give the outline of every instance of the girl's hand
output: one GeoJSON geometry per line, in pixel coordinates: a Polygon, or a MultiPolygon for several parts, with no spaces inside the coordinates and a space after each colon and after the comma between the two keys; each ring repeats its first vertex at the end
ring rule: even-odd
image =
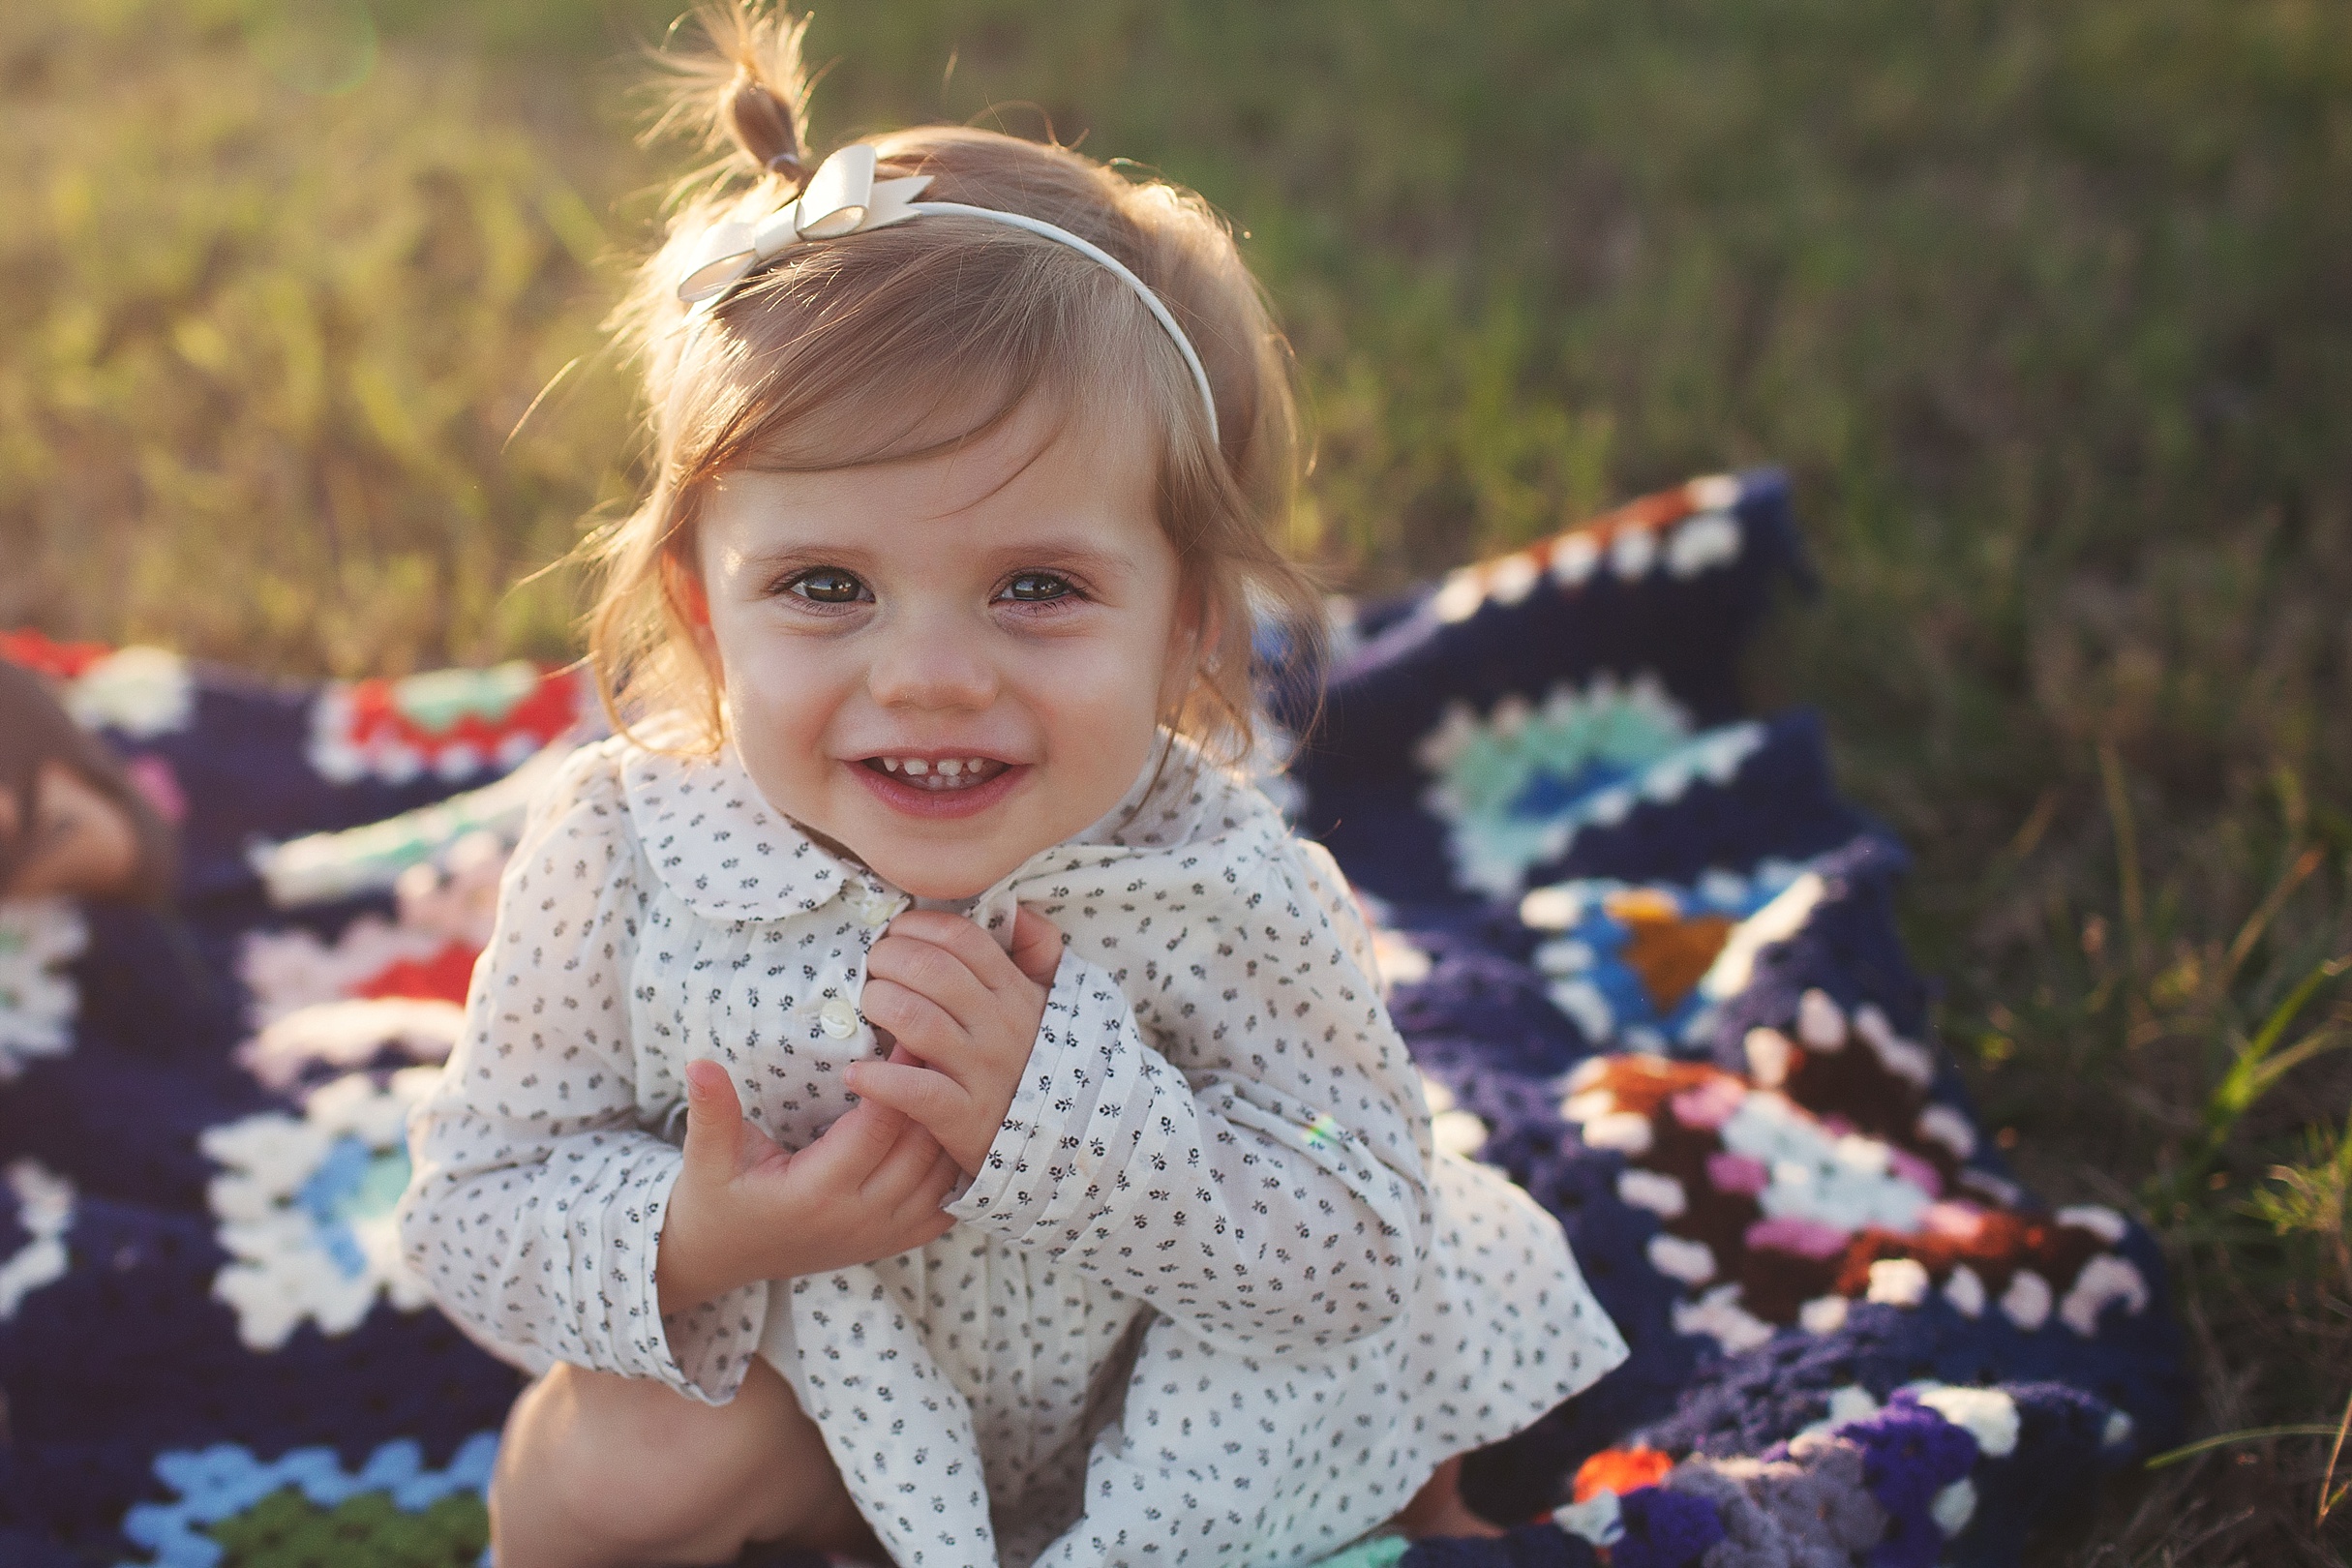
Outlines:
{"type": "Polygon", "coordinates": [[[808,1148],[789,1155],[741,1116],[739,1101],[724,1068],[700,1060],[687,1066],[688,1112],[683,1167],[673,1189],[658,1247],[656,1266],[661,1310],[665,1314],[700,1304],[752,1281],[791,1278],[890,1256],[935,1240],[954,1223],[940,1206],[959,1177],[957,1167],[930,1132],[886,1105],[861,1102],[840,1117],[808,1148]]]}
{"type": "Polygon", "coordinates": [[[1034,1045],[1062,949],[1062,934],[1051,922],[1023,907],[1017,912],[1010,953],[1001,950],[986,932],[968,920],[939,912],[912,912],[899,916],[869,951],[860,1010],[873,1024],[890,1032],[899,1044],[890,1061],[854,1063],[844,1075],[848,1087],[864,1101],[901,1112],[927,1130],[964,1171],[975,1175],[1004,1121],[1034,1045]]]}

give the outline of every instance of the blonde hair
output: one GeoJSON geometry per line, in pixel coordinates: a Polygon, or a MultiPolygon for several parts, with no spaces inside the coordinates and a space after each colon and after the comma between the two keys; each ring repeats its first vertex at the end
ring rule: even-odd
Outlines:
{"type": "Polygon", "coordinates": [[[618,729],[671,712],[688,718],[689,748],[711,749],[722,739],[718,692],[682,602],[699,517],[713,481],[735,467],[809,471],[920,459],[996,429],[1034,394],[1057,399],[1064,418],[1112,407],[1143,409],[1154,448],[1159,519],[1213,633],[1180,711],[1161,717],[1220,760],[1239,761],[1258,739],[1252,630],[1270,618],[1310,660],[1320,649],[1321,608],[1312,582],[1275,545],[1297,487],[1298,443],[1288,350],[1226,227],[1196,195],[1161,180],[1132,180],[1065,147],[975,129],[932,125],[869,136],[885,176],[929,174],[924,197],[1030,215],[1087,238],[1129,266],[1175,315],[1207,370],[1221,440],[1175,344],[1114,273],[1068,246],[986,220],[943,215],[794,250],[705,311],[690,313],[675,292],[683,256],[711,223],[763,216],[788,198],[817,162],[806,155],[800,20],[738,1],[697,13],[713,52],[665,60],[678,88],[656,130],[702,123],[709,146],[729,155],[674,216],[664,246],[643,264],[615,326],[645,378],[655,475],[643,504],[586,547],[603,575],[588,640],[601,696],[618,729]]]}

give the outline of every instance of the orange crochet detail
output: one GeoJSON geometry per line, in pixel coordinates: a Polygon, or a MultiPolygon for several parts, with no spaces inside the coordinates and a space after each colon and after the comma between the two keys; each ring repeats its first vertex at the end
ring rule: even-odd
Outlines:
{"type": "Polygon", "coordinates": [[[1579,1468],[1574,1479],[1573,1501],[1582,1504],[1602,1490],[1621,1494],[1661,1482],[1673,1468],[1673,1461],[1661,1451],[1645,1448],[1605,1450],[1591,1455],[1579,1468]]]}

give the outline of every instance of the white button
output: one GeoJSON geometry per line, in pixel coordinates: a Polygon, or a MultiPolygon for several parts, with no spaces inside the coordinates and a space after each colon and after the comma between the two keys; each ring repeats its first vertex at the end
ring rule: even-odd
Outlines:
{"type": "Polygon", "coordinates": [[[853,1005],[845,998],[835,997],[827,1001],[820,1010],[820,1024],[825,1034],[835,1040],[846,1040],[857,1032],[859,1025],[858,1015],[853,1005]]]}

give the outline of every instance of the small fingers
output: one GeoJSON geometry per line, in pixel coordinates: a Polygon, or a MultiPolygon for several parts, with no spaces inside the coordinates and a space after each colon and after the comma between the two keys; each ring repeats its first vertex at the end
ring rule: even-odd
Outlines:
{"type": "Polygon", "coordinates": [[[909,1116],[898,1139],[885,1159],[867,1178],[862,1190],[867,1194],[897,1194],[918,1185],[927,1174],[942,1152],[938,1139],[926,1127],[909,1116]]]}
{"type": "Polygon", "coordinates": [[[838,1119],[811,1144],[793,1158],[804,1175],[833,1186],[856,1191],[890,1152],[905,1127],[905,1115],[889,1104],[864,1100],[838,1119]]]}
{"type": "Polygon", "coordinates": [[[897,980],[870,974],[859,1004],[870,1022],[889,1031],[894,1040],[893,1058],[899,1049],[909,1050],[928,1061],[950,1061],[961,1053],[959,1049],[965,1042],[965,1032],[951,1013],[933,999],[897,980]]]}
{"type": "Polygon", "coordinates": [[[951,1229],[956,1222],[954,1217],[935,1209],[915,1223],[906,1247],[900,1251],[908,1251],[927,1245],[951,1229]]]}
{"type": "Polygon", "coordinates": [[[887,1177],[880,1174],[859,1196],[872,1204],[883,1219],[880,1226],[897,1238],[900,1251],[927,1244],[953,1226],[955,1218],[945,1213],[942,1205],[963,1175],[958,1164],[927,1135],[917,1145],[901,1144],[902,1150],[912,1148],[912,1156],[904,1165],[896,1164],[896,1152],[887,1177]]]}
{"type": "Polygon", "coordinates": [[[903,1201],[905,1209],[912,1214],[927,1215],[940,1210],[954,1190],[968,1178],[951,1155],[941,1149],[903,1201]]]}
{"type": "Polygon", "coordinates": [[[1019,906],[1017,913],[1009,956],[1020,973],[1034,983],[1050,991],[1057,972],[1064,945],[1063,934],[1053,922],[1025,906],[1019,906]]]}
{"type": "Polygon", "coordinates": [[[909,909],[894,918],[888,928],[890,934],[904,936],[944,948],[963,958],[969,964],[980,959],[984,951],[996,950],[995,941],[984,929],[967,918],[939,911],[909,909]]]}
{"type": "Polygon", "coordinates": [[[737,1174],[744,1141],[744,1126],[739,1100],[724,1067],[709,1059],[688,1063],[684,1071],[687,1093],[687,1120],[683,1153],[686,1165],[704,1179],[716,1184],[725,1184],[737,1174]]]}
{"type": "Polygon", "coordinates": [[[973,968],[973,955],[963,950],[994,951],[993,944],[967,920],[949,917],[946,922],[955,929],[956,945],[899,931],[896,924],[870,950],[867,960],[867,976],[893,981],[934,1003],[965,1028],[972,1028],[993,1006],[992,991],[983,975],[973,968]]]}
{"type": "Polygon", "coordinates": [[[894,1063],[864,1062],[854,1065],[848,1072],[848,1086],[864,1101],[892,1109],[930,1131],[934,1139],[938,1129],[950,1123],[967,1105],[969,1097],[945,1072],[894,1063]]]}
{"type": "Polygon", "coordinates": [[[949,1195],[963,1178],[965,1173],[953,1158],[942,1148],[920,1189],[922,1203],[929,1208],[938,1208],[947,1201],[949,1195]]]}
{"type": "Polygon", "coordinates": [[[990,932],[967,919],[939,912],[911,910],[893,919],[888,934],[925,944],[942,950],[964,968],[987,990],[1001,989],[1018,971],[990,932]]]}

